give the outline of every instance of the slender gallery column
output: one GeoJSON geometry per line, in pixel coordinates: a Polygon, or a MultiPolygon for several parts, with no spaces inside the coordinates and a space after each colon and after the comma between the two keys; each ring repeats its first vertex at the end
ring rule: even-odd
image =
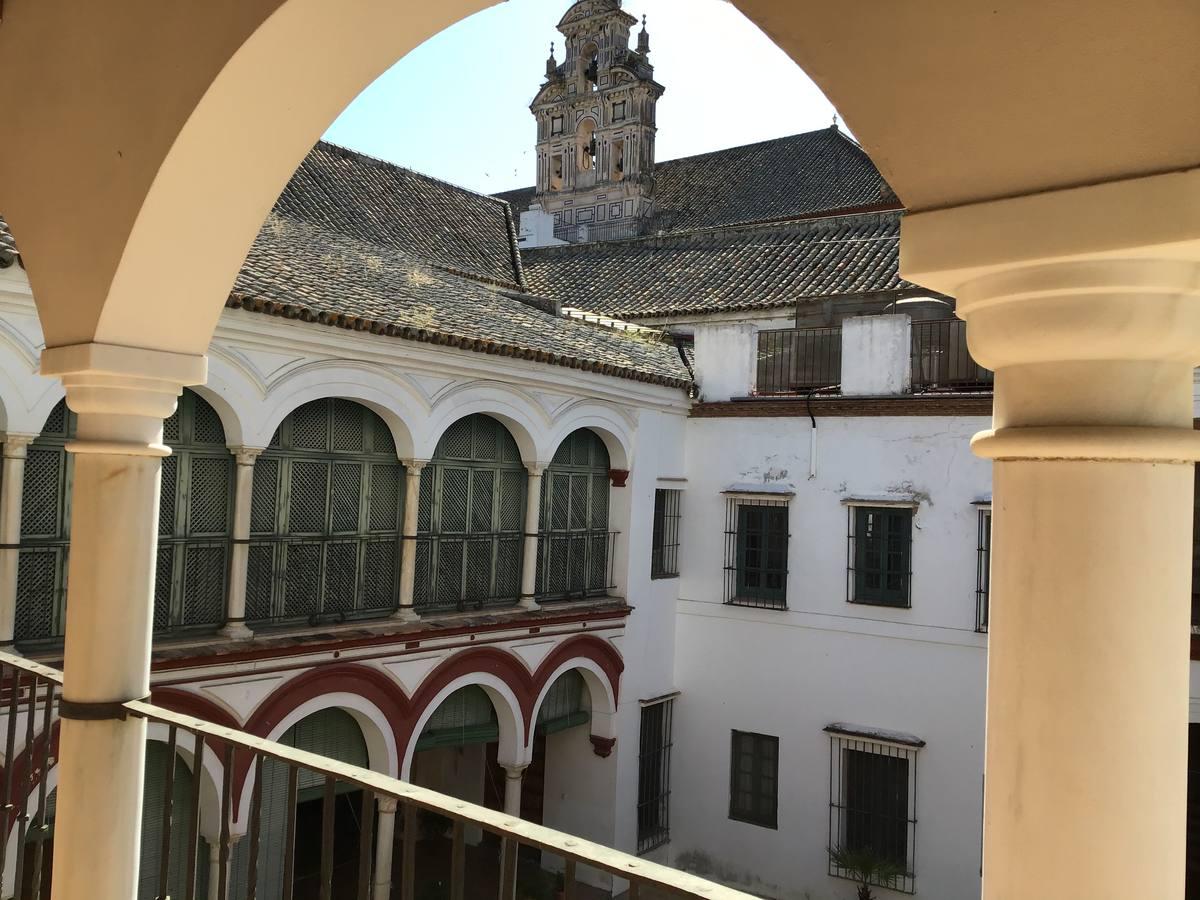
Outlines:
{"type": "Polygon", "coordinates": [[[528,475],[526,499],[520,606],[533,610],[541,608],[535,599],[538,545],[538,533],[540,521],[542,482],[546,464],[527,465],[528,475]]]}
{"type": "Polygon", "coordinates": [[[505,783],[504,806],[503,810],[505,814],[519,818],[521,813],[522,786],[524,770],[528,767],[528,763],[513,765],[503,765],[506,776],[505,783]]]}
{"type": "Polygon", "coordinates": [[[397,808],[397,799],[388,797],[378,797],[377,808],[375,867],[372,895],[373,900],[389,900],[391,894],[393,863],[393,851],[395,836],[395,820],[397,808]]]}
{"type": "Polygon", "coordinates": [[[904,277],[957,298],[975,359],[996,372],[993,428],[975,436],[973,450],[994,462],[985,781],[984,898],[990,900],[1072,897],[1182,899],[1184,882],[1193,474],[1200,436],[1192,428],[1193,367],[1200,358],[1200,171],[1132,180],[915,215],[905,218],[902,246],[904,277]]]}
{"type": "Polygon", "coordinates": [[[249,544],[254,465],[262,450],[254,448],[240,448],[235,451],[236,467],[235,501],[233,523],[233,532],[226,622],[220,633],[232,639],[243,640],[251,638],[253,633],[245,623],[249,544]]]}
{"type": "Polygon", "coordinates": [[[400,592],[398,608],[395,618],[404,621],[418,621],[419,617],[414,608],[415,563],[416,558],[421,474],[429,460],[408,459],[403,461],[406,478],[402,524],[401,550],[400,592]]]}
{"type": "Polygon", "coordinates": [[[14,639],[19,551],[25,461],[28,447],[35,437],[10,433],[6,436],[3,447],[3,469],[0,475],[0,648],[10,650],[14,639]]]}
{"type": "Polygon", "coordinates": [[[62,376],[69,407],[78,414],[77,437],[66,447],[74,456],[70,552],[55,833],[52,900],[131,900],[137,892],[146,730],[145,720],[123,716],[119,704],[148,696],[161,459],[171,451],[162,442],[163,419],[171,414],[183,386],[204,382],[206,367],[204,357],[94,344],[47,349],[42,356],[42,374],[62,376]]]}

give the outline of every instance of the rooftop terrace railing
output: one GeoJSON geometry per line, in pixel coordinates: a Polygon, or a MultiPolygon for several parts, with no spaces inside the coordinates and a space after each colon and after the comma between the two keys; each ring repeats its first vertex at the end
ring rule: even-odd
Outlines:
{"type": "MultiPolygon", "coordinates": [[[[752,900],[748,895],[662,865],[374,772],[138,701],[121,704],[126,714],[166,728],[168,759],[162,797],[156,872],[142,872],[140,880],[155,879],[157,897],[197,900],[201,869],[210,863],[201,853],[201,778],[193,779],[193,798],[186,821],[179,821],[172,798],[178,796],[175,782],[189,766],[177,750],[192,750],[191,772],[203,772],[205,756],[215,753],[224,770],[219,788],[220,849],[214,872],[219,900],[251,900],[269,895],[287,900],[301,900],[295,875],[300,786],[317,785],[322,801],[319,855],[308,861],[319,869],[319,885],[301,892],[329,900],[346,897],[364,900],[375,895],[373,823],[378,802],[395,801],[402,826],[399,884],[393,883],[388,898],[414,900],[417,894],[419,812],[448,819],[452,843],[444,878],[438,882],[448,900],[479,896],[478,874],[467,867],[466,829],[473,826],[499,839],[496,896],[503,900],[516,898],[519,878],[518,853],[521,847],[538,849],[561,860],[563,900],[580,898],[579,867],[588,867],[629,881],[629,900],[655,892],[714,900],[752,900]],[[360,832],[356,879],[334,877],[334,814],[337,797],[347,789],[359,791],[360,832]],[[237,864],[239,882],[231,885],[230,827],[234,818],[235,776],[239,772],[251,772],[246,857],[237,864]],[[282,789],[285,818],[282,843],[262,839],[266,803],[264,785],[267,767],[275,769],[272,783],[282,789]],[[278,891],[259,890],[267,867],[283,865],[278,891]],[[272,850],[284,858],[270,858],[272,850]]],[[[15,866],[11,896],[40,900],[50,895],[42,875],[42,842],[30,834],[50,828],[45,816],[52,744],[49,737],[60,699],[63,673],[11,654],[0,653],[0,712],[6,719],[6,763],[0,812],[0,836],[17,828],[16,859],[4,860],[8,841],[0,839],[0,867],[15,866]],[[23,852],[28,840],[32,853],[23,852]]],[[[446,860],[421,859],[423,868],[446,860]]]]}
{"type": "Polygon", "coordinates": [[[970,354],[966,336],[966,322],[959,318],[927,321],[914,321],[911,325],[912,388],[914,392],[942,390],[991,390],[994,378],[993,373],[976,362],[970,354]]]}
{"type": "Polygon", "coordinates": [[[756,392],[760,395],[773,395],[807,393],[812,391],[836,389],[841,380],[842,330],[840,326],[828,326],[766,331],[759,331],[758,339],[756,392]]]}

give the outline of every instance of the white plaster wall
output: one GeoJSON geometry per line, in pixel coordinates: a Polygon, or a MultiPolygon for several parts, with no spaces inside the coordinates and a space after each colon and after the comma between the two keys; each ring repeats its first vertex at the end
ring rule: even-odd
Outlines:
{"type": "Polygon", "coordinates": [[[753,391],[756,377],[757,327],[747,323],[697,325],[694,329],[695,351],[695,379],[699,385],[701,399],[709,402],[726,401],[734,397],[747,396],[753,391]]]}
{"type": "MultiPolygon", "coordinates": [[[[548,736],[546,742],[543,823],[548,827],[606,845],[613,844],[613,828],[615,816],[614,796],[617,757],[602,758],[595,755],[589,736],[589,727],[582,725],[548,736]]],[[[584,882],[603,889],[611,888],[612,878],[607,873],[581,866],[577,873],[584,882]]],[[[551,871],[562,871],[562,858],[543,855],[543,867],[551,871]]]]}
{"type": "Polygon", "coordinates": [[[830,747],[823,727],[838,720],[917,734],[928,742],[917,757],[917,889],[921,895],[949,900],[979,896],[986,636],[974,633],[977,512],[971,501],[990,495],[990,465],[970,454],[968,440],[986,418],[819,418],[817,476],[809,478],[809,422],[806,418],[694,419],[687,427],[688,477],[676,646],[676,680],[683,691],[675,708],[671,860],[704,863],[710,873],[765,895],[819,900],[852,895],[852,886],[827,876],[830,747]],[[739,482],[791,485],[788,611],[722,606],[725,504],[722,489],[739,482]],[[847,510],[841,500],[850,497],[914,497],[912,609],[849,605],[846,600],[847,510]],[[780,740],[779,829],[774,831],[728,819],[730,731],[734,729],[777,735],[780,740]]]}
{"type": "Polygon", "coordinates": [[[842,321],[842,394],[849,396],[881,396],[908,393],[911,383],[911,318],[904,314],[854,317],[842,321]]]}

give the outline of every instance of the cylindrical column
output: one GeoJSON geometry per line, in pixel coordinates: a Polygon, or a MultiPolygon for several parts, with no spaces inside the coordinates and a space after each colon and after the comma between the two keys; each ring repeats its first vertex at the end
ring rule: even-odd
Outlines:
{"type": "Polygon", "coordinates": [[[519,818],[521,814],[521,807],[523,775],[528,763],[516,765],[507,765],[503,767],[506,775],[504,801],[504,810],[505,814],[519,818]]]}
{"type": "Polygon", "coordinates": [[[218,900],[220,880],[220,837],[209,841],[209,857],[208,864],[209,870],[207,884],[207,900],[218,900]]]}
{"type": "Polygon", "coordinates": [[[419,617],[414,608],[415,566],[416,558],[421,474],[429,460],[408,459],[403,461],[406,479],[402,522],[400,588],[398,608],[395,618],[404,621],[419,621],[419,617]]]}
{"type": "Polygon", "coordinates": [[[542,484],[544,471],[547,467],[543,464],[533,464],[527,466],[528,473],[525,514],[523,559],[522,566],[520,606],[527,609],[535,610],[540,608],[535,598],[537,587],[536,582],[542,484]]]}
{"type": "Polygon", "coordinates": [[[1200,436],[1192,429],[1192,367],[1200,357],[1200,263],[1183,258],[1186,241],[1152,246],[1120,243],[1162,237],[1182,223],[1199,229],[1200,176],[1189,199],[1186,184],[1166,175],[1169,185],[1122,183],[928,213],[907,222],[905,277],[957,297],[975,359],[995,372],[994,427],[973,440],[975,452],[994,461],[985,769],[984,900],[1028,900],[1061,897],[1182,899],[1184,885],[1193,472],[1200,436]]]}
{"type": "Polygon", "coordinates": [[[373,900],[390,900],[392,882],[394,837],[395,833],[395,819],[397,808],[397,799],[389,797],[378,797],[377,808],[375,866],[372,894],[373,900]]]}
{"type": "Polygon", "coordinates": [[[236,464],[235,499],[233,522],[233,540],[232,544],[226,622],[220,633],[234,640],[245,640],[253,637],[253,632],[245,623],[248,558],[254,466],[255,462],[262,451],[256,448],[239,448],[234,452],[236,464]]]}
{"type": "Polygon", "coordinates": [[[145,720],[123,716],[119,704],[148,695],[161,458],[171,452],[162,442],[162,421],[173,409],[182,386],[204,381],[205,358],[93,344],[46,350],[41,361],[43,374],[62,375],[69,405],[78,415],[77,438],[66,447],[75,455],[60,741],[52,900],[129,900],[137,895],[146,728],[145,720]]]}
{"type": "Polygon", "coordinates": [[[9,433],[6,437],[3,447],[3,469],[0,475],[0,647],[11,651],[15,628],[16,598],[21,528],[22,499],[25,461],[28,447],[34,436],[9,433]]]}

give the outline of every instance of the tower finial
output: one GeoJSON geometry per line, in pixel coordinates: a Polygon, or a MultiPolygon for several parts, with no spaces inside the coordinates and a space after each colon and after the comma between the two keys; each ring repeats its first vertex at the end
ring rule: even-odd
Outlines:
{"type": "Polygon", "coordinates": [[[647,29],[647,16],[644,14],[642,18],[643,27],[638,37],[638,52],[644,56],[648,54],[650,49],[649,37],[647,29]]]}

